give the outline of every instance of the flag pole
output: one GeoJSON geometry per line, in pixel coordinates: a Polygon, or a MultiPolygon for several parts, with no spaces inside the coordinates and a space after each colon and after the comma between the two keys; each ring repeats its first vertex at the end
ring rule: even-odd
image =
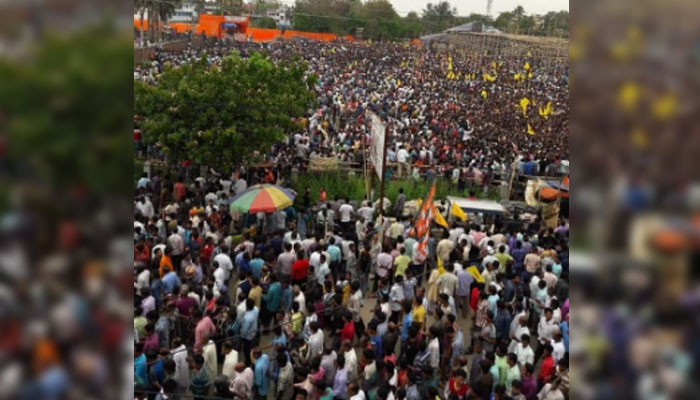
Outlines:
{"type": "MultiPolygon", "coordinates": [[[[385,179],[386,163],[387,147],[388,129],[385,129],[384,138],[384,142],[382,160],[382,165],[380,181],[380,200],[379,211],[382,223],[382,226],[384,223],[384,209],[383,204],[384,206],[385,186],[385,179]]],[[[380,239],[382,239],[382,235],[380,235],[380,239]]]]}

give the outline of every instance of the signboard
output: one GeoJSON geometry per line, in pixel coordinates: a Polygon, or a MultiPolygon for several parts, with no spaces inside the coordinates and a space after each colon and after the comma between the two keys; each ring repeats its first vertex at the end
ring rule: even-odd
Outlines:
{"type": "Polygon", "coordinates": [[[370,159],[380,180],[383,180],[382,172],[383,168],[383,158],[385,142],[385,125],[377,115],[373,113],[370,113],[371,130],[370,143],[370,159]]]}

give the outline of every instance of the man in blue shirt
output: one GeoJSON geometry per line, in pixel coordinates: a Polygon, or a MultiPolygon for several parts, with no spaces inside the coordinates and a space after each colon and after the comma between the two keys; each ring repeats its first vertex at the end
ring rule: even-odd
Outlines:
{"type": "Polygon", "coordinates": [[[560,329],[565,347],[566,352],[569,352],[569,315],[567,314],[564,321],[562,321],[559,327],[560,329]]]}
{"type": "Polygon", "coordinates": [[[283,311],[288,312],[291,310],[293,301],[293,293],[288,280],[283,280],[281,283],[281,306],[283,311]]]}
{"type": "Polygon", "coordinates": [[[268,371],[270,367],[270,364],[268,355],[262,353],[261,349],[256,347],[253,351],[253,359],[255,363],[254,373],[255,399],[266,399],[268,391],[268,371]]]}
{"type": "Polygon", "coordinates": [[[246,312],[243,317],[241,322],[240,331],[241,342],[243,349],[246,365],[251,365],[251,351],[253,348],[253,343],[257,336],[258,330],[258,311],[253,300],[249,298],[250,299],[246,299],[246,312]]]}
{"type": "MultiPolygon", "coordinates": [[[[169,271],[163,276],[162,280],[162,284],[163,294],[169,294],[173,293],[174,288],[180,286],[181,282],[177,275],[174,271],[169,271]]],[[[169,267],[165,266],[163,270],[169,270],[169,267]]]]}
{"type": "Polygon", "coordinates": [[[240,277],[241,276],[245,276],[245,274],[249,271],[250,271],[249,263],[250,257],[249,253],[246,251],[241,251],[235,258],[235,263],[238,268],[240,277]]]}
{"type": "Polygon", "coordinates": [[[148,385],[147,368],[147,363],[146,356],[143,352],[143,343],[139,342],[134,344],[134,378],[135,388],[146,390],[148,385]]]}
{"type": "Polygon", "coordinates": [[[402,351],[409,338],[409,329],[413,321],[412,320],[411,304],[407,302],[403,304],[404,315],[401,328],[402,351]]]}
{"type": "Polygon", "coordinates": [[[249,263],[250,270],[253,275],[254,278],[260,279],[261,277],[261,270],[264,263],[263,259],[261,258],[261,254],[257,249],[255,252],[255,256],[249,263]]]}
{"type": "Polygon", "coordinates": [[[337,276],[338,272],[338,268],[340,263],[341,257],[341,252],[340,248],[336,245],[336,241],[334,237],[330,237],[329,244],[327,251],[330,256],[330,263],[331,271],[337,276]]]}

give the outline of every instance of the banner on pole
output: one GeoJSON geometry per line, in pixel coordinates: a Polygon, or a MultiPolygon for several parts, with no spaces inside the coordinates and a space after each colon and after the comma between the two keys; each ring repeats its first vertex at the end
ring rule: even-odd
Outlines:
{"type": "Polygon", "coordinates": [[[382,172],[383,166],[383,157],[385,142],[385,125],[375,113],[370,113],[371,130],[370,143],[370,159],[380,180],[383,180],[382,172]]]}

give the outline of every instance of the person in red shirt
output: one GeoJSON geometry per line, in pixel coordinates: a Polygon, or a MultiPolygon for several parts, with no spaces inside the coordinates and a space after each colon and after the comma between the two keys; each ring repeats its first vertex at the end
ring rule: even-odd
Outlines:
{"type": "Polygon", "coordinates": [[[215,248],[212,237],[207,237],[205,241],[205,245],[202,251],[200,258],[200,264],[204,267],[208,266],[211,260],[211,258],[214,248],[215,248]]]}
{"type": "Polygon", "coordinates": [[[344,325],[342,329],[337,331],[336,333],[340,334],[340,343],[342,343],[346,340],[350,340],[351,344],[354,339],[355,334],[354,323],[352,317],[352,313],[348,311],[343,315],[344,325]]]}
{"type": "Polygon", "coordinates": [[[173,192],[175,201],[181,201],[185,198],[187,190],[187,189],[186,185],[182,182],[184,180],[181,178],[174,184],[173,188],[173,192]]]}
{"type": "Polygon", "coordinates": [[[303,287],[303,285],[306,281],[308,273],[309,261],[305,259],[305,255],[304,250],[300,250],[297,254],[297,260],[293,263],[290,275],[291,275],[292,283],[301,287],[303,287]]]}
{"type": "Polygon", "coordinates": [[[464,399],[469,389],[468,385],[465,382],[467,377],[466,372],[462,369],[457,369],[454,373],[452,377],[449,378],[448,385],[449,394],[452,395],[452,394],[456,395],[460,399],[464,399]]]}
{"type": "Polygon", "coordinates": [[[552,378],[554,374],[555,363],[554,359],[552,355],[553,347],[549,344],[544,344],[544,355],[542,363],[540,372],[538,376],[538,379],[541,385],[551,382],[552,378]]]}
{"type": "Polygon", "coordinates": [[[475,316],[476,314],[477,309],[479,300],[479,290],[480,284],[476,283],[471,290],[469,301],[470,301],[470,307],[472,311],[472,316],[475,316]]]}

